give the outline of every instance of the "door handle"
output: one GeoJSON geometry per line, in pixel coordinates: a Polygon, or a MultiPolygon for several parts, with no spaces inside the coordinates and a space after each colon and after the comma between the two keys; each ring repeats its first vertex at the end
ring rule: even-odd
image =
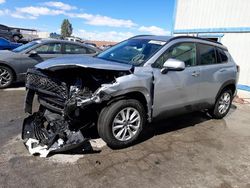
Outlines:
{"type": "Polygon", "coordinates": [[[194,71],[191,75],[195,77],[199,76],[200,74],[200,72],[194,71]]]}

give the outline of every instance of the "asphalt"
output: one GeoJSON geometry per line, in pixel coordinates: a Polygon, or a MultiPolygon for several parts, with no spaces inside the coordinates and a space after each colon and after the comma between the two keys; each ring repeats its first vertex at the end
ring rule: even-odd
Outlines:
{"type": "Polygon", "coordinates": [[[146,129],[139,143],[129,148],[118,150],[112,150],[106,146],[104,142],[100,139],[94,130],[91,131],[95,138],[91,143],[93,150],[88,150],[82,151],[82,148],[74,151],[62,154],[56,154],[47,158],[43,158],[29,155],[20,138],[20,134],[22,125],[22,121],[26,115],[23,111],[23,104],[25,93],[24,88],[18,89],[14,88],[0,92],[0,187],[71,187],[174,187],[202,187],[229,188],[233,187],[246,188],[250,188],[250,105],[234,103],[227,117],[222,120],[212,120],[202,112],[180,116],[149,125],[146,129]]]}

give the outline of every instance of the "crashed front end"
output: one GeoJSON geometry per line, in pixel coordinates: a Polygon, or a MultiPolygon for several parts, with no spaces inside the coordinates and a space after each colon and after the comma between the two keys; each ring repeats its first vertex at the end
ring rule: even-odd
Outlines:
{"type": "Polygon", "coordinates": [[[104,91],[108,88],[115,88],[118,83],[116,82],[116,78],[131,74],[131,70],[105,70],[80,67],[74,66],[76,67],[65,68],[54,70],[43,70],[38,68],[30,69],[27,73],[26,87],[27,91],[25,106],[25,112],[31,114],[23,122],[22,138],[27,148],[31,154],[38,154],[42,157],[46,157],[49,153],[66,151],[80,146],[89,140],[83,136],[82,132],[90,127],[95,125],[98,118],[98,114],[102,108],[110,100],[112,96],[104,91]],[[33,113],[32,111],[33,101],[36,95],[40,105],[38,111],[33,113]]]}

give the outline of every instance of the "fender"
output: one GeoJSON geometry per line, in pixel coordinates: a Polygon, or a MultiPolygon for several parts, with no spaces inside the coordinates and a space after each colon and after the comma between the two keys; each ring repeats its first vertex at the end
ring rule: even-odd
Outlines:
{"type": "Polygon", "coordinates": [[[223,89],[230,85],[234,85],[235,87],[234,97],[236,94],[236,80],[232,80],[234,79],[230,80],[229,80],[223,83],[220,88],[216,96],[216,100],[218,98],[223,89]]]}
{"type": "MultiPolygon", "coordinates": [[[[147,109],[148,121],[151,122],[152,120],[152,106],[153,102],[152,101],[152,97],[150,93],[147,88],[139,87],[130,89],[132,88],[127,89],[119,90],[115,92],[109,93],[114,99],[108,102],[108,103],[116,101],[116,99],[120,99],[125,97],[130,94],[135,93],[139,93],[144,96],[145,100],[146,100],[147,104],[146,103],[147,109]]],[[[103,92],[107,92],[109,91],[105,91],[103,92]]]]}

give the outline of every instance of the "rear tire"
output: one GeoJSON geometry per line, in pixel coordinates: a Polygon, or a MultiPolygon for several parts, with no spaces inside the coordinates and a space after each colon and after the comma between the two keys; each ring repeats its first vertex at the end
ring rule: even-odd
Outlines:
{"type": "Polygon", "coordinates": [[[124,148],[129,146],[133,144],[138,138],[146,122],[146,117],[145,110],[142,104],[137,100],[131,99],[126,100],[122,100],[112,103],[111,105],[104,108],[99,115],[97,127],[99,135],[107,144],[110,147],[115,149],[124,148]]]}
{"type": "Polygon", "coordinates": [[[213,118],[217,119],[221,119],[226,116],[230,109],[233,98],[232,91],[230,89],[226,89],[221,92],[216,101],[214,108],[211,111],[210,109],[210,114],[213,118]]]}
{"type": "Polygon", "coordinates": [[[0,66],[0,89],[6,88],[10,86],[13,82],[14,78],[14,75],[12,70],[5,66],[0,66]]]}

